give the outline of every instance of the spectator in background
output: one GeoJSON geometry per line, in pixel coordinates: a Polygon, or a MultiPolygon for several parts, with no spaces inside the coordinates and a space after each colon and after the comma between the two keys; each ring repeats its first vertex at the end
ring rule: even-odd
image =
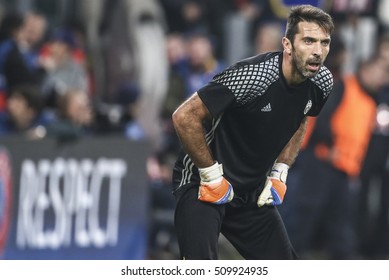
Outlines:
{"type": "Polygon", "coordinates": [[[255,48],[255,53],[258,54],[278,50],[282,49],[281,40],[283,36],[283,28],[280,22],[273,21],[271,22],[265,22],[259,25],[256,31],[255,42],[254,46],[255,48]]]}
{"type": "Polygon", "coordinates": [[[189,63],[189,70],[186,77],[186,90],[187,90],[185,98],[189,97],[189,96],[204,84],[210,81],[213,77],[213,76],[222,71],[224,65],[215,57],[212,43],[210,38],[207,34],[200,32],[196,32],[189,37],[187,44],[187,48],[189,63]]]}
{"type": "Polygon", "coordinates": [[[126,83],[119,88],[118,97],[118,103],[123,106],[123,113],[121,122],[123,123],[124,127],[124,134],[127,139],[135,141],[139,141],[146,140],[146,134],[142,126],[136,118],[137,114],[137,110],[139,109],[138,103],[139,105],[140,90],[138,86],[134,83],[126,83]]]}
{"type": "Polygon", "coordinates": [[[87,62],[87,53],[86,55],[87,43],[86,32],[85,28],[81,22],[76,19],[70,19],[69,21],[65,23],[65,29],[69,31],[74,39],[74,43],[75,47],[72,49],[72,53],[73,59],[77,62],[81,64],[86,68],[88,67],[87,62]]]}
{"type": "Polygon", "coordinates": [[[169,64],[169,77],[167,93],[165,99],[162,109],[162,117],[167,119],[171,119],[171,115],[178,106],[183,101],[185,94],[185,77],[189,70],[188,63],[188,59],[185,40],[183,36],[177,33],[169,34],[166,38],[166,44],[167,56],[169,64]]]}
{"type": "Polygon", "coordinates": [[[10,13],[5,15],[0,24],[0,77],[0,92],[1,98],[0,103],[0,107],[5,108],[6,99],[10,91],[16,86],[23,84],[31,84],[39,86],[41,81],[42,75],[31,68],[28,60],[25,55],[26,39],[25,24],[24,17],[18,13],[10,13]]]}
{"type": "Polygon", "coordinates": [[[23,17],[20,13],[13,11],[9,11],[2,16],[0,24],[0,43],[2,43],[10,39],[22,28],[24,21],[23,22],[23,17]]]}
{"type": "Polygon", "coordinates": [[[30,11],[25,14],[24,19],[24,25],[22,30],[24,39],[23,46],[23,53],[31,70],[42,71],[42,66],[40,63],[40,48],[47,30],[47,21],[45,17],[41,14],[34,11],[30,11]]]}
{"type": "Polygon", "coordinates": [[[45,118],[44,114],[42,113],[44,106],[44,100],[42,94],[36,86],[30,85],[20,85],[13,88],[8,98],[7,107],[6,111],[0,113],[0,136],[17,135],[21,135],[30,138],[40,138],[44,136],[44,127],[48,124],[49,120],[45,118]]]}
{"type": "Polygon", "coordinates": [[[352,218],[353,191],[351,182],[359,175],[371,135],[376,115],[376,104],[374,98],[384,85],[388,67],[379,59],[372,59],[360,65],[357,75],[346,76],[334,86],[333,94],[329,99],[321,114],[317,119],[315,126],[306,148],[300,155],[299,179],[293,191],[295,202],[288,208],[291,218],[285,223],[297,252],[303,258],[314,258],[313,252],[317,249],[315,241],[319,233],[325,238],[325,258],[334,259],[350,259],[355,258],[355,239],[352,218]]]}
{"type": "Polygon", "coordinates": [[[187,70],[188,61],[187,42],[184,36],[180,33],[171,33],[166,36],[166,48],[167,56],[170,67],[170,71],[174,72],[182,76],[184,76],[187,70]]]}
{"type": "Polygon", "coordinates": [[[89,94],[88,79],[88,75],[83,66],[73,58],[72,51],[76,46],[74,38],[71,32],[66,29],[57,29],[54,33],[50,40],[48,47],[49,49],[48,53],[42,60],[44,65],[48,72],[43,84],[43,92],[47,99],[48,106],[55,107],[56,99],[70,90],[77,90],[85,94],[89,94]]]}
{"type": "Polygon", "coordinates": [[[58,97],[57,101],[58,115],[58,119],[47,126],[47,136],[53,138],[63,141],[76,140],[91,133],[93,127],[94,115],[88,95],[84,92],[78,89],[69,90],[58,97]]]}

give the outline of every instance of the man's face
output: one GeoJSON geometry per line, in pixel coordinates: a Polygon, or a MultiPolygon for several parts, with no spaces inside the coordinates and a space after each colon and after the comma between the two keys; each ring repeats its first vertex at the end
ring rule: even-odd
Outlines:
{"type": "Polygon", "coordinates": [[[43,37],[45,33],[47,27],[45,18],[41,16],[30,14],[31,15],[27,15],[24,28],[25,36],[25,38],[27,42],[30,46],[33,46],[39,42],[43,37]]]}
{"type": "Polygon", "coordinates": [[[190,40],[188,46],[188,54],[190,61],[191,65],[195,67],[203,68],[208,61],[212,56],[212,48],[211,43],[207,38],[203,37],[195,37],[190,40]]]}
{"type": "Polygon", "coordinates": [[[295,36],[292,46],[292,63],[294,74],[303,78],[312,78],[318,73],[326,58],[329,52],[330,46],[330,35],[325,32],[320,26],[312,22],[302,22],[298,23],[299,31],[295,36]]]}

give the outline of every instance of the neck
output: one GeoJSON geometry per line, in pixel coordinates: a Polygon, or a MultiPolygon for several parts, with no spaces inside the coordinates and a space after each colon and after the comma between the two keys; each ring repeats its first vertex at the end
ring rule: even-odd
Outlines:
{"type": "Polygon", "coordinates": [[[287,84],[291,86],[300,84],[306,80],[306,77],[302,76],[297,70],[293,62],[293,60],[292,55],[290,55],[285,51],[283,51],[282,69],[282,73],[287,83],[287,84]]]}

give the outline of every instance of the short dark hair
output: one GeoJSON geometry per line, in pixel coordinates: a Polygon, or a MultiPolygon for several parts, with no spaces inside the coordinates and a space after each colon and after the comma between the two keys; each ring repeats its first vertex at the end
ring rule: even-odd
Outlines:
{"type": "Polygon", "coordinates": [[[306,22],[312,22],[316,23],[329,34],[333,33],[334,28],[334,24],[331,16],[319,8],[309,5],[300,5],[291,8],[287,21],[286,32],[285,37],[287,38],[293,43],[295,36],[298,32],[298,23],[305,21],[306,22]]]}
{"type": "Polygon", "coordinates": [[[33,85],[29,84],[21,84],[12,88],[11,91],[10,96],[20,96],[25,99],[28,106],[37,112],[37,114],[40,114],[44,108],[44,99],[42,94],[38,86],[33,85]]]}
{"type": "Polygon", "coordinates": [[[15,11],[11,11],[4,15],[2,19],[0,21],[0,41],[6,40],[11,38],[13,37],[15,32],[19,30],[23,27],[24,21],[23,15],[20,13],[15,11]]]}

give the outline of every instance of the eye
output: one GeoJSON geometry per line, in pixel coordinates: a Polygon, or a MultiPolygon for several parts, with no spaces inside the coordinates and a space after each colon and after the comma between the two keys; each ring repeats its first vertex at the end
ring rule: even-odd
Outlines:
{"type": "Polygon", "coordinates": [[[330,42],[331,41],[325,40],[323,42],[322,40],[322,45],[325,46],[329,46],[330,42]]]}
{"type": "Polygon", "coordinates": [[[308,44],[312,44],[313,42],[314,41],[310,38],[304,38],[304,43],[308,44]]]}

